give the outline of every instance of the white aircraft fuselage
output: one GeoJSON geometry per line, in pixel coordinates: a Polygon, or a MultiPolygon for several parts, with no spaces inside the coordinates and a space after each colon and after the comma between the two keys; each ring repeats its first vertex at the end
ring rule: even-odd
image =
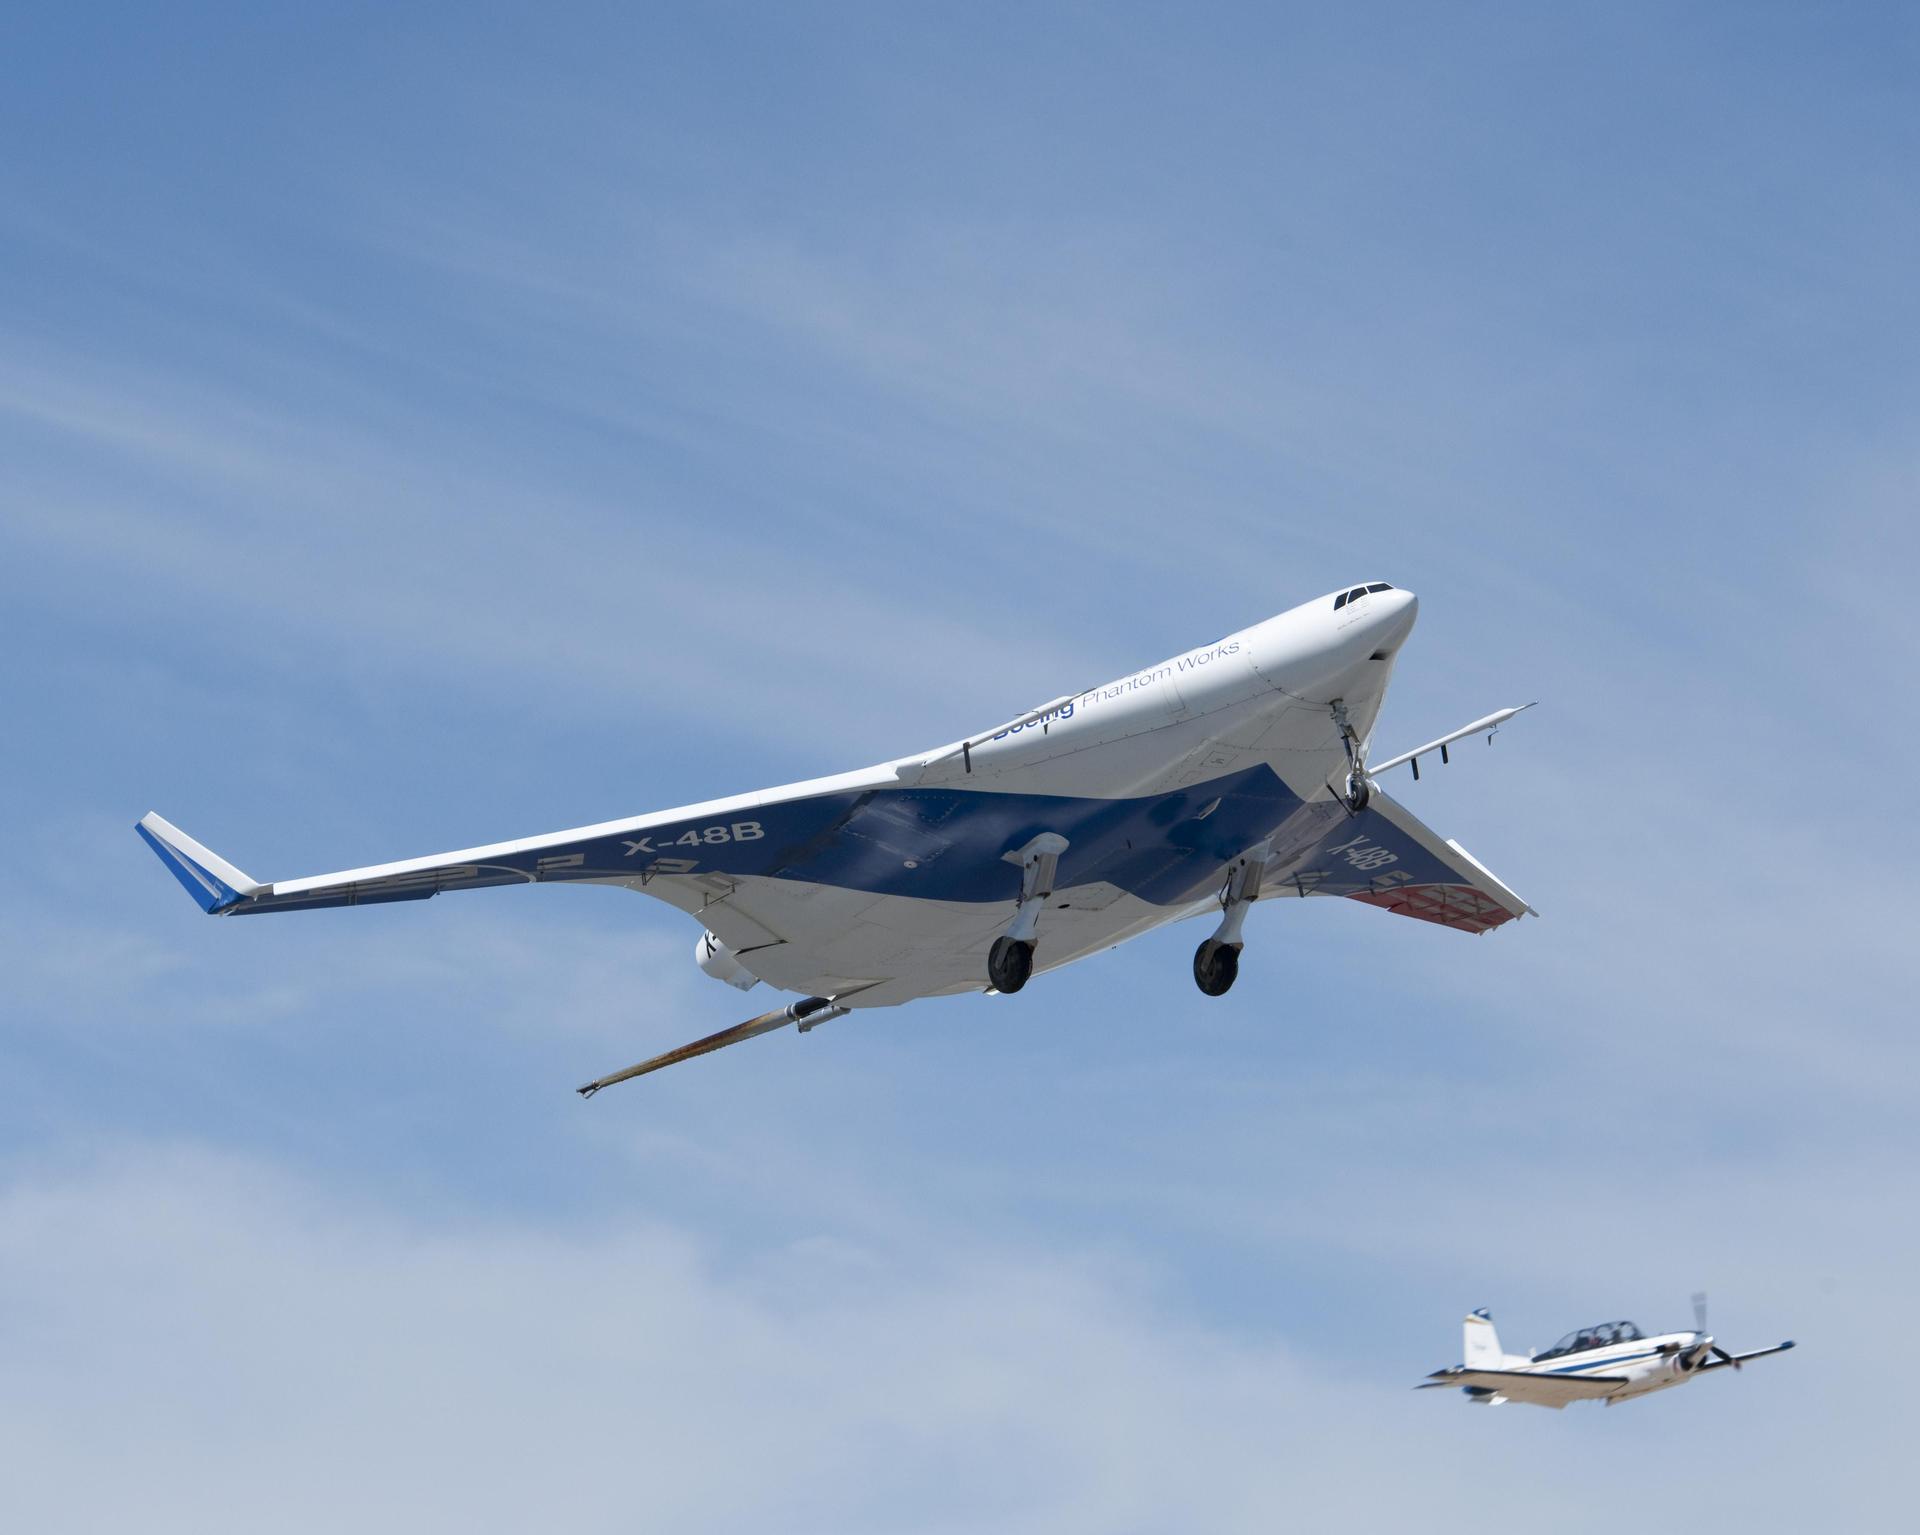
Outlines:
{"type": "Polygon", "coordinates": [[[1606,1346],[1519,1367],[1529,1373],[1551,1379],[1589,1380],[1619,1377],[1624,1379],[1599,1400],[1617,1402],[1673,1387],[1692,1379],[1705,1359],[1713,1338],[1702,1332],[1678,1332],[1606,1346]]]}

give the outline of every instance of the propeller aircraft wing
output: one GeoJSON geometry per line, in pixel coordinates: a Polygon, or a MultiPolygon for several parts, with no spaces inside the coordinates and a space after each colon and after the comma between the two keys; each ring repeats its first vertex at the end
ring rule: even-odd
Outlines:
{"type": "Polygon", "coordinates": [[[1499,1369],[1455,1368],[1438,1372],[1416,1390],[1440,1387],[1469,1387],[1490,1391],[1514,1401],[1562,1409],[1571,1402],[1609,1397],[1630,1381],[1625,1375],[1599,1376],[1559,1375],[1499,1369]]]}
{"type": "Polygon", "coordinates": [[[1796,1345],[1792,1339],[1776,1346],[1744,1353],[1723,1355],[1698,1366],[1695,1373],[1700,1374],[1730,1366],[1738,1368],[1747,1361],[1792,1350],[1796,1345]]]}

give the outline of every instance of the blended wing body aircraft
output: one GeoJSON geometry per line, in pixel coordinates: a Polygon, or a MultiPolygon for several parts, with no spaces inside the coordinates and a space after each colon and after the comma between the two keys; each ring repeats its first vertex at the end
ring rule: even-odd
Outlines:
{"type": "Polygon", "coordinates": [[[1646,1338],[1632,1322],[1605,1323],[1571,1332],[1552,1348],[1533,1355],[1504,1354],[1488,1310],[1478,1308],[1464,1319],[1464,1363],[1435,1373],[1416,1389],[1458,1386],[1472,1402],[1490,1406],[1515,1401],[1559,1409],[1576,1400],[1602,1400],[1608,1405],[1675,1386],[1731,1365],[1738,1370],[1746,1361],[1793,1349],[1793,1341],[1735,1356],[1719,1346],[1706,1330],[1705,1295],[1694,1296],[1696,1330],[1646,1338]]]}
{"type": "Polygon", "coordinates": [[[583,1088],[583,1092],[796,1022],[803,1030],[849,1011],[968,991],[1018,992],[1033,972],[1051,970],[1169,922],[1212,911],[1220,922],[1195,955],[1195,981],[1209,996],[1224,993],[1236,978],[1246,911],[1264,897],[1339,896],[1478,935],[1531,909],[1456,843],[1441,839],[1375,785],[1374,776],[1437,751],[1470,734],[1491,733],[1519,710],[1506,708],[1414,750],[1369,767],[1368,746],[1394,663],[1418,612],[1413,595],[1373,581],[1342,590],[1108,684],[1064,696],[995,728],[939,748],[849,773],[556,833],[291,881],[258,882],[152,813],[138,824],[141,835],[209,914],[236,915],[416,900],[463,888],[559,882],[623,885],[675,905],[703,924],[695,955],[704,972],[746,990],[762,980],[803,999],[583,1088]]]}

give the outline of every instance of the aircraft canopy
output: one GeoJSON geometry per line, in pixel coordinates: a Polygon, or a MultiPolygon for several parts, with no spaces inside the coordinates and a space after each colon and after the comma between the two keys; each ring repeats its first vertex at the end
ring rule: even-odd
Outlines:
{"type": "Polygon", "coordinates": [[[1628,1342],[1639,1341],[1643,1336],[1635,1324],[1628,1321],[1618,1321],[1586,1327],[1567,1334],[1550,1349],[1534,1356],[1535,1361],[1597,1349],[1628,1342]]]}

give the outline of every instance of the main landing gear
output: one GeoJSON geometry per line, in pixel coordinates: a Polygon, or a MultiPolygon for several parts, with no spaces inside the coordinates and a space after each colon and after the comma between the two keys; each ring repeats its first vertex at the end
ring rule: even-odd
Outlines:
{"type": "Polygon", "coordinates": [[[1241,945],[1223,943],[1215,938],[1209,938],[1200,945],[1195,954],[1193,964],[1194,978],[1201,992],[1208,996],[1224,995],[1232,986],[1237,978],[1241,945]]]}
{"type": "Polygon", "coordinates": [[[993,988],[1004,995],[1020,991],[1031,976],[1035,944],[1031,941],[1023,941],[1004,936],[995,940],[989,953],[988,972],[993,988]]]}
{"type": "Polygon", "coordinates": [[[1193,963],[1194,980],[1203,995],[1223,996],[1237,980],[1245,915],[1259,895],[1269,849],[1264,843],[1230,865],[1220,896],[1224,914],[1218,928],[1196,951],[1193,963]]]}
{"type": "Polygon", "coordinates": [[[1070,845],[1065,837],[1050,832],[1039,834],[1019,850],[1002,855],[1022,868],[1021,891],[1013,920],[1004,934],[994,942],[988,957],[988,977],[994,989],[1006,995],[1020,991],[1031,977],[1039,916],[1053,892],[1059,858],[1070,845]]]}

